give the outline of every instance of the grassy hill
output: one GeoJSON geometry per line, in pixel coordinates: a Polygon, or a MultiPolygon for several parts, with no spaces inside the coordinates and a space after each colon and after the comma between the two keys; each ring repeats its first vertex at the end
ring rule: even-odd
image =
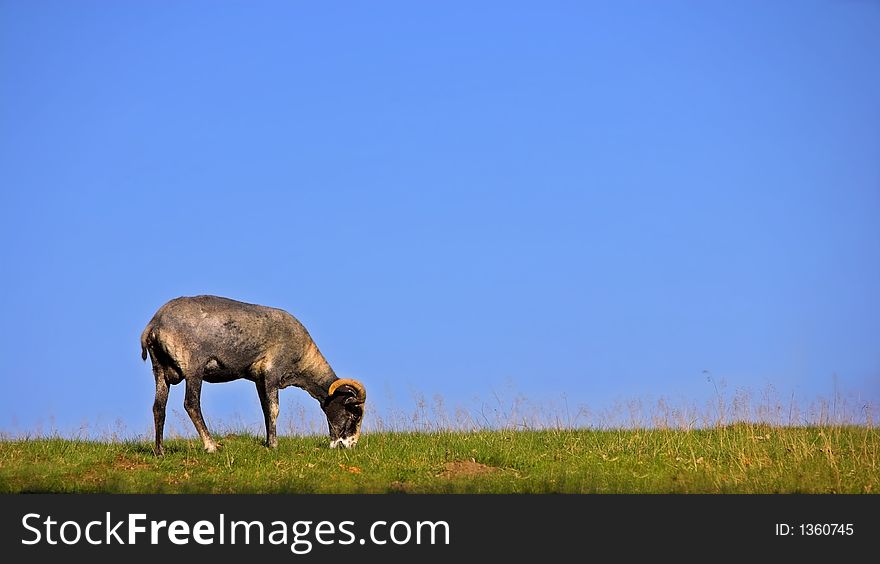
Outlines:
{"type": "Polygon", "coordinates": [[[409,433],[372,433],[364,435],[356,450],[329,450],[325,437],[281,437],[278,450],[271,451],[262,446],[260,438],[247,435],[229,435],[221,438],[222,447],[215,455],[202,452],[199,440],[168,440],[163,458],[154,457],[149,442],[95,442],[48,438],[0,441],[0,492],[177,492],[418,493],[757,493],[798,492],[823,493],[880,493],[880,432],[873,428],[852,426],[786,427],[751,424],[737,424],[702,430],[572,430],[409,433]]]}

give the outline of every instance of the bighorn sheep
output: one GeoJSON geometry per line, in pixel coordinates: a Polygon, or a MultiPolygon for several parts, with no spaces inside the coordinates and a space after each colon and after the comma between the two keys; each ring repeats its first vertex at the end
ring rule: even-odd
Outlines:
{"type": "Polygon", "coordinates": [[[255,381],[265,420],[267,447],[277,448],[276,423],[278,412],[278,390],[292,385],[304,389],[319,402],[328,420],[331,447],[353,447],[358,441],[366,397],[365,388],[358,381],[338,378],[302,324],[290,314],[282,310],[214,296],[174,298],[159,309],[143,331],[141,339],[143,360],[149,353],[156,384],[156,393],[153,408],[155,427],[155,450],[158,455],[163,454],[163,431],[169,386],[185,380],[185,407],[207,451],[214,452],[218,445],[210,436],[201,412],[200,397],[202,382],[226,382],[241,378],[255,381]]]}

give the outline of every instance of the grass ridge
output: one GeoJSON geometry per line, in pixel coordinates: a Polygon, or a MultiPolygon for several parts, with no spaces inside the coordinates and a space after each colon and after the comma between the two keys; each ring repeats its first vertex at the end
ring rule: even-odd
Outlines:
{"type": "Polygon", "coordinates": [[[232,433],[221,438],[222,447],[217,454],[204,454],[197,439],[173,439],[166,443],[166,457],[156,458],[148,441],[93,441],[50,438],[0,440],[0,493],[48,492],[177,493],[716,493],[874,493],[880,491],[880,473],[877,468],[880,433],[872,427],[839,425],[792,427],[750,423],[740,423],[705,429],[582,429],[407,432],[366,433],[354,450],[330,450],[325,436],[280,437],[278,450],[265,449],[259,436],[232,433]],[[485,468],[491,471],[467,472],[463,468],[485,468]]]}

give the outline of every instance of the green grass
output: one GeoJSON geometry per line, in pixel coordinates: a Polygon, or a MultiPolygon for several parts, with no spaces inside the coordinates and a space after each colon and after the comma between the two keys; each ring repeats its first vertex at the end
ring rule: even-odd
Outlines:
{"type": "Polygon", "coordinates": [[[416,493],[765,493],[788,492],[831,493],[871,493],[880,491],[878,460],[879,432],[872,428],[851,426],[787,427],[753,424],[737,424],[702,430],[588,430],[500,431],[366,434],[354,450],[330,450],[324,437],[281,437],[278,450],[271,451],[262,446],[260,438],[247,435],[229,435],[221,438],[222,448],[215,454],[203,453],[197,440],[176,439],[166,442],[166,457],[155,458],[149,442],[95,442],[48,438],[0,441],[0,492],[181,492],[416,493]]]}

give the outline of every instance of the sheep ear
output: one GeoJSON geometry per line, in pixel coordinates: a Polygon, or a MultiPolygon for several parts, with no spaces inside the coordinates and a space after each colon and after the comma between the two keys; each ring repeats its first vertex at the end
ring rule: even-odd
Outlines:
{"type": "Polygon", "coordinates": [[[361,398],[358,390],[352,386],[346,385],[338,386],[334,392],[333,397],[337,398],[344,397],[342,403],[345,405],[360,404],[364,404],[364,399],[361,398]]]}
{"type": "Polygon", "coordinates": [[[343,404],[348,405],[361,405],[365,403],[365,401],[357,396],[357,392],[353,392],[352,396],[346,398],[343,402],[343,404]]]}

